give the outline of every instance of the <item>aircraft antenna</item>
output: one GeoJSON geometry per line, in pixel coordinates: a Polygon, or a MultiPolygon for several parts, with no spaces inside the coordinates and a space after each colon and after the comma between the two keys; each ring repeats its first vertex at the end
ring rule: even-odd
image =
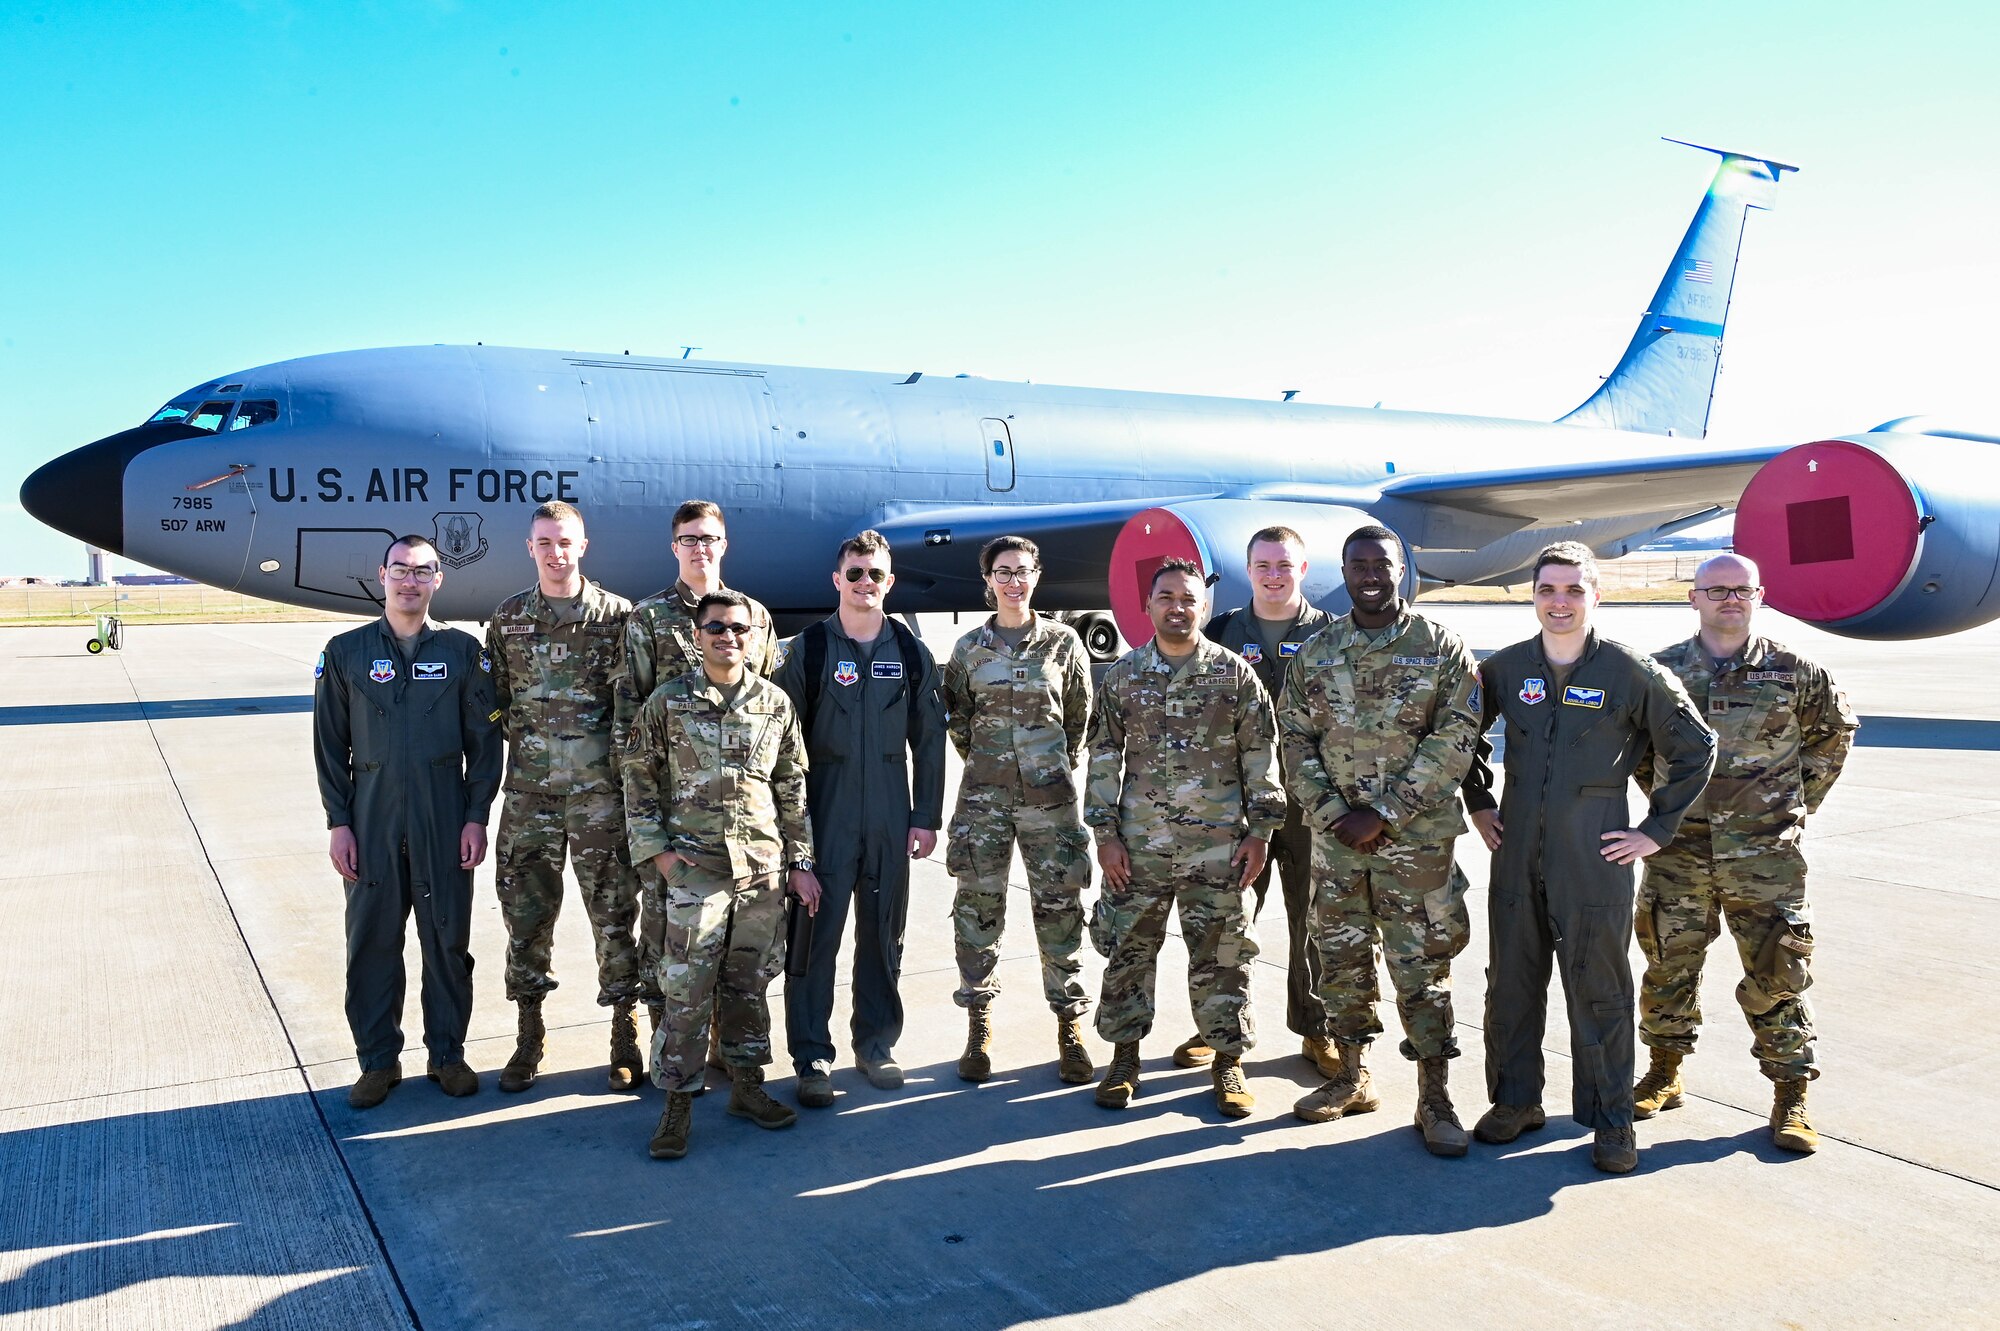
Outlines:
{"type": "Polygon", "coordinates": [[[682,344],[683,353],[682,360],[688,359],[693,351],[703,349],[702,347],[682,344]]]}

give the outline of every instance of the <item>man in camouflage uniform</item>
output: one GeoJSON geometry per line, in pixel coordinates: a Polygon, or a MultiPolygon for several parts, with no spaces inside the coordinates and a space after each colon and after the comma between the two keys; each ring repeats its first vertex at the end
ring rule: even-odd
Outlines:
{"type": "Polygon", "coordinates": [[[812,869],[812,841],[806,806],[804,746],[793,707],[784,692],[745,667],[745,655],[761,636],[745,596],[725,589],[701,596],[692,609],[703,638],[703,665],[660,684],[635,719],[623,763],[633,861],[653,863],[664,879],[660,961],[656,978],[665,1008],[653,1042],[653,1079],[669,1096],[648,1148],[654,1159],[680,1158],[688,1148],[692,1088],[700,1083],[712,1024],[732,1077],[729,1113],[768,1129],[789,1127],[797,1116],[763,1091],[763,1067],[772,1061],[768,985],[784,965],[786,881],[808,911],[816,910],[820,894],[812,869]]]}
{"type": "MultiPolygon", "coordinates": [[[[1331,615],[1306,601],[1302,583],[1310,567],[1302,535],[1287,526],[1271,526],[1254,533],[1246,546],[1246,567],[1253,593],[1251,604],[1215,616],[1204,629],[1207,637],[1237,652],[1254,667],[1275,708],[1303,643],[1330,622],[1331,615]]],[[[1340,1073],[1338,1060],[1328,1042],[1327,1013],[1320,995],[1320,957],[1314,937],[1311,878],[1313,835],[1288,789],[1286,822],[1271,843],[1271,855],[1253,887],[1259,916],[1275,869],[1280,879],[1288,933],[1286,1022],[1301,1039],[1301,1054],[1329,1078],[1340,1073]]],[[[1213,1053],[1194,1036],[1174,1051],[1175,1064],[1190,1067],[1206,1065],[1213,1053]]],[[[1290,766],[1281,746],[1281,781],[1290,766]]]]}
{"type": "Polygon", "coordinates": [[[1082,892],[1089,884],[1089,839],[1078,820],[1075,769],[1081,758],[1088,725],[1090,680],[1087,654],[1077,634],[1066,625],[1034,615],[1030,601],[1039,576],[1039,549],[1027,537],[1003,536],[988,543],[979,554],[995,615],[960,639],[943,671],[941,695],[951,739],[964,762],[946,865],[958,881],[953,910],[960,984],[954,1000],[968,1011],[968,1041],[957,1068],[962,1079],[983,1083],[991,1074],[990,1006],[999,989],[997,973],[1011,862],[1017,838],[1026,872],[1046,999],[1057,1018],[1058,1076],[1076,1085],[1091,1080],[1095,1069],[1081,1039],[1078,1020],[1088,1007],[1077,958],[1083,932],[1082,892]]]}
{"type": "MultiPolygon", "coordinates": [[[[675,509],[670,536],[680,575],[674,585],[636,603],[628,616],[623,667],[614,687],[614,749],[623,754],[631,723],[658,683],[702,666],[702,653],[692,616],[698,597],[723,588],[722,560],[728,546],[722,509],[707,500],[688,500],[675,509]]],[[[639,965],[643,993],[655,1028],[660,1018],[660,997],[652,981],[659,955],[660,875],[647,863],[636,864],[640,898],[639,965]]],[[[777,642],[769,612],[761,603],[746,597],[756,632],[745,646],[746,667],[768,679],[775,670],[777,642]]]]}
{"type": "Polygon", "coordinates": [[[506,996],[517,1005],[517,1045],[499,1080],[501,1091],[522,1092],[535,1082],[545,1045],[544,996],[558,985],[551,970],[551,946],[562,901],[565,852],[572,860],[595,943],[600,1005],[613,1008],[608,1084],[612,1090],[631,1090],[643,1072],[633,1013],[640,991],[634,933],[637,882],[626,854],[623,805],[611,748],[613,678],[620,662],[630,602],[585,579],[580,564],[589,544],[582,517],[572,505],[556,500],[535,509],[527,543],[538,584],[501,602],[487,628],[486,645],[510,750],[496,859],[496,888],[509,938],[505,980],[506,996]]]}
{"type": "Polygon", "coordinates": [[[1858,720],[1825,670],[1779,643],[1751,632],[1761,592],[1756,565],[1739,555],[1722,555],[1700,565],[1689,597],[1700,621],[1696,635],[1654,656],[1680,679],[1718,737],[1716,771],[1670,845],[1647,861],[1636,907],[1635,932],[1647,962],[1639,998],[1641,1040],[1651,1048],[1651,1068],[1635,1087],[1635,1116],[1642,1118],[1683,1103],[1682,1059],[1693,1050],[1700,1023],[1699,993],[1704,956],[1726,918],[1745,972],[1735,994],[1753,1032],[1753,1051],[1775,1088],[1770,1124],[1776,1146],[1811,1153],[1819,1143],[1806,1112],[1806,1083],[1817,1076],[1812,1016],[1803,992],[1811,982],[1812,935],[1801,841],[1806,817],[1816,812],[1841,772],[1858,720]]]}
{"type": "Polygon", "coordinates": [[[1457,795],[1479,739],[1481,696],[1476,661],[1460,637],[1407,607],[1398,595],[1403,573],[1400,542],[1388,529],[1368,525],[1350,534],[1343,551],[1343,574],[1353,609],[1306,642],[1294,659],[1278,714],[1292,794],[1313,830],[1313,892],[1322,992],[1341,1067],[1333,1078],[1294,1105],[1297,1118],[1318,1123],[1380,1107],[1363,1055],[1383,1027],[1377,1017],[1377,936],[1393,982],[1405,1037],[1400,1050],[1420,1065],[1416,1125],[1433,1155],[1464,1156],[1469,1144],[1447,1093],[1447,1060],[1459,1054],[1450,990],[1450,966],[1470,938],[1465,877],[1455,864],[1452,843],[1466,829],[1457,795]]]}
{"type": "Polygon", "coordinates": [[[1156,962],[1170,912],[1176,905],[1189,955],[1189,994],[1198,1033],[1215,1053],[1210,1069],[1219,1110],[1232,1118],[1247,1115],[1255,1105],[1239,1064],[1254,1041],[1249,975],[1258,950],[1246,907],[1249,890],[1267,860],[1269,839],[1283,823],[1286,803],[1276,778],[1275,725],[1269,700],[1247,661],[1199,635],[1207,589],[1197,565],[1170,557],[1152,578],[1147,604],[1156,637],[1115,662],[1101,683],[1093,712],[1085,819],[1095,833],[1103,883],[1092,938],[1108,958],[1097,1020],[1099,1035],[1116,1046],[1113,1062],[1095,1097],[1102,1106],[1123,1109],[1139,1091],[1140,1043],[1153,1024],[1156,962]]]}

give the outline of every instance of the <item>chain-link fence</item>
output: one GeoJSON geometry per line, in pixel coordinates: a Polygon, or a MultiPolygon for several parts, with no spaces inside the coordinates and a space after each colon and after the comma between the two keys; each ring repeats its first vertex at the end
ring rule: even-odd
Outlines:
{"type": "Polygon", "coordinates": [[[112,614],[128,620],[204,622],[233,620],[250,621],[335,619],[341,616],[290,606],[197,584],[122,586],[72,586],[35,584],[0,588],[0,624],[47,624],[92,622],[97,614],[112,614]]]}

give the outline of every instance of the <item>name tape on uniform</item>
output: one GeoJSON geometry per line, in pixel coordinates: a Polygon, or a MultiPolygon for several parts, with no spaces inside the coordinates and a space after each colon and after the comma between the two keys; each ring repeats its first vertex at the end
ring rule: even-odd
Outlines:
{"type": "Polygon", "coordinates": [[[902,661],[871,662],[871,673],[873,678],[880,679],[900,679],[904,677],[904,669],[902,661]]]}
{"type": "Polygon", "coordinates": [[[1303,645],[1303,641],[1281,641],[1279,645],[1279,654],[1281,658],[1290,658],[1296,655],[1303,645]]]}
{"type": "Polygon", "coordinates": [[[1601,709],[1605,701],[1605,690],[1570,685],[1565,687],[1563,699],[1564,705],[1601,709]]]}
{"type": "Polygon", "coordinates": [[[1754,683],[1761,682],[1768,682],[1795,683],[1795,673],[1790,671],[1769,670],[1771,671],[1755,671],[1747,673],[1747,680],[1754,683]]]}
{"type": "Polygon", "coordinates": [[[1399,656],[1392,656],[1392,663],[1396,665],[1422,667],[1434,667],[1440,665],[1444,659],[1440,656],[1399,656]]]}
{"type": "Polygon", "coordinates": [[[412,663],[412,679],[420,681],[441,681],[447,679],[447,662],[420,662],[412,663]]]}
{"type": "Polygon", "coordinates": [[[533,624],[510,624],[502,626],[502,636],[517,636],[534,634],[537,630],[537,626],[533,624]]]}

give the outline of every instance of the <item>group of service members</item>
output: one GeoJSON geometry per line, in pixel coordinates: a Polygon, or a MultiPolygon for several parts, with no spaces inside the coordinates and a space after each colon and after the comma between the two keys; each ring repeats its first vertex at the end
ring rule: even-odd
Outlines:
{"type": "Polygon", "coordinates": [[[1770,1128],[1783,1149],[1815,1150],[1804,1090],[1816,1075],[1802,827],[1838,777],[1857,720],[1824,670],[1751,628],[1761,593],[1751,561],[1723,554],[1696,571],[1694,636],[1648,658],[1596,633],[1597,564],[1580,543],[1550,545],[1532,570],[1538,634],[1477,663],[1461,638],[1406,604],[1401,543],[1380,526],[1355,530],[1339,553],[1352,611],[1334,618],[1305,602],[1306,545],[1289,527],[1264,528],[1247,545],[1252,603],[1210,619],[1207,580],[1192,562],[1168,558],[1151,577],[1146,605],[1155,636],[1111,665],[1092,697],[1088,655],[1074,630],[1033,610],[1040,554],[1033,540],[1001,536],[979,554],[992,615],[961,638],[942,670],[916,635],[884,611],[894,579],[888,542],[870,530],[841,543],[834,564],[837,611],[780,645],[765,607],[723,584],[724,514],[696,499],[673,515],[677,583],[635,606],[583,578],[583,516],[560,501],[536,509],[527,542],[538,582],[496,609],[484,643],[427,617],[445,569],[428,540],[405,536],[384,554],[384,617],[332,639],[316,667],[315,751],[334,867],[346,881],[347,1013],[361,1070],[349,1103],[373,1108],[401,1081],[404,921],[417,916],[427,1073],[450,1096],[479,1090],[463,1051],[471,1004],[470,910],[492,802],[504,791],[495,871],[519,1038],[498,1083],[516,1093],[537,1080],[566,857],[593,927],[600,1004],[612,1010],[608,1086],[629,1091],[647,1074],[668,1096],[648,1152],[681,1157],[708,1067],[730,1079],[729,1113],[773,1129],[797,1121],[764,1087],[773,1029],[765,994],[781,970],[797,1104],[834,1105],[832,1020],[837,954],[853,916],[851,1053],[870,1085],[899,1088],[900,977],[910,861],[932,854],[942,822],[946,736],[965,762],[947,843],[967,1082],[988,1080],[1009,869],[1019,848],[1061,1081],[1092,1081],[1079,953],[1086,934],[1106,960],[1095,1028],[1113,1052],[1095,1100],[1120,1109],[1138,1097],[1160,948],[1178,910],[1195,1032],[1172,1051],[1177,1066],[1209,1068],[1219,1113],[1253,1112],[1241,1060],[1254,1044],[1254,921],[1277,869],[1289,928],[1286,1022],[1326,1081],[1293,1108],[1312,1123],[1380,1107],[1366,1053],[1378,1034],[1378,956],[1388,971],[1419,1093],[1413,1123],[1434,1155],[1468,1152],[1446,1079],[1458,1046],[1449,972],[1472,932],[1454,845],[1471,820],[1492,857],[1485,1048],[1489,1107],[1470,1135],[1501,1144],[1544,1124],[1542,1043],[1550,968],[1561,969],[1571,1034],[1574,1118],[1593,1129],[1596,1167],[1623,1174],[1638,1161],[1633,1121],[1682,1104],[1681,1060],[1694,1048],[1702,960],[1726,920],[1743,961],[1737,995],[1774,1096],[1770,1128]],[[1635,1086],[1633,935],[1647,961],[1635,1008],[1652,1065],[1635,1086]],[[1487,731],[1504,721],[1506,780],[1496,807],[1487,731]],[[1649,807],[1632,827],[1626,789],[1636,779],[1649,807]],[[635,1011],[645,1004],[653,1036],[642,1054],[635,1011]],[[1087,908],[1093,846],[1102,890],[1087,908]]]}

